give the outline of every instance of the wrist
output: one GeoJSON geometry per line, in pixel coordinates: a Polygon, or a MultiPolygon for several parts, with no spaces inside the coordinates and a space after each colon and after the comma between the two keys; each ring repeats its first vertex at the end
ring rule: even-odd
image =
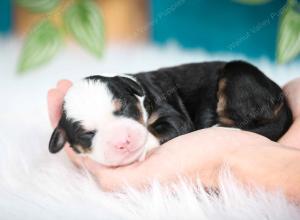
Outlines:
{"type": "Polygon", "coordinates": [[[260,173],[260,171],[264,172],[264,167],[268,166],[269,161],[268,156],[275,152],[277,152],[278,146],[277,142],[273,142],[266,138],[262,136],[250,132],[240,131],[235,137],[237,141],[233,141],[232,143],[227,145],[223,150],[221,160],[222,162],[220,170],[224,164],[236,178],[244,182],[247,182],[252,179],[253,175],[256,175],[260,173]]]}

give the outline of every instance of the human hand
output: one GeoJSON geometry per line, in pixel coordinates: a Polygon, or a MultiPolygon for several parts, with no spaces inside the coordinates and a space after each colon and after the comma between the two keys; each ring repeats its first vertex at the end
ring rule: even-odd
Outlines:
{"type": "Polygon", "coordinates": [[[295,148],[300,149],[300,139],[299,135],[300,129],[300,78],[297,78],[287,83],[283,88],[283,90],[293,114],[294,121],[292,125],[286,133],[278,142],[286,146],[289,146],[295,148]]]}
{"type": "MultiPolygon", "coordinates": [[[[62,113],[62,106],[64,97],[69,88],[72,86],[72,82],[68,80],[60,80],[57,84],[55,88],[49,90],[47,95],[48,109],[49,118],[52,126],[54,128],[56,127],[58,123],[62,113]]],[[[68,144],[64,147],[64,149],[71,160],[77,165],[82,164],[81,158],[76,155],[74,151],[70,148],[68,144]]]]}
{"type": "MultiPolygon", "coordinates": [[[[217,179],[220,168],[226,158],[226,155],[231,152],[236,148],[243,147],[248,144],[249,145],[261,144],[270,141],[259,135],[234,129],[218,128],[209,128],[178,137],[166,143],[162,146],[149,153],[145,161],[137,162],[127,166],[115,168],[105,167],[87,157],[82,157],[77,154],[68,146],[64,148],[68,156],[77,166],[84,167],[92,174],[103,189],[113,191],[121,189],[126,183],[130,185],[138,188],[146,186],[154,180],[158,180],[160,183],[165,184],[176,182],[180,176],[193,180],[199,177],[206,186],[213,187],[217,187],[217,179]]],[[[63,80],[58,83],[56,88],[48,91],[48,103],[49,115],[52,126],[56,126],[61,115],[62,103],[67,90],[71,87],[72,83],[66,80],[63,80]]]]}
{"type": "Polygon", "coordinates": [[[292,110],[293,115],[294,119],[300,117],[300,78],[297,78],[287,83],[283,88],[283,90],[285,94],[289,104],[292,110]]]}
{"type": "MultiPolygon", "coordinates": [[[[199,176],[206,186],[216,186],[217,180],[218,172],[227,152],[229,147],[246,143],[250,144],[254,142],[266,141],[267,139],[253,133],[230,129],[220,128],[210,128],[188,134],[174,139],[147,155],[146,161],[137,162],[127,166],[115,168],[109,168],[101,165],[87,157],[82,157],[73,152],[69,146],[65,146],[65,150],[70,159],[78,166],[83,166],[94,175],[101,187],[106,190],[118,190],[123,187],[125,183],[137,187],[142,187],[147,185],[154,180],[159,180],[162,184],[166,184],[177,181],[179,176],[184,176],[193,179],[199,176]],[[232,136],[236,137],[233,144],[232,141],[232,136]]],[[[65,94],[72,84],[71,81],[63,80],[58,83],[56,88],[49,91],[48,96],[48,101],[49,115],[52,126],[55,127],[57,124],[61,114],[61,107],[65,94]]]]}

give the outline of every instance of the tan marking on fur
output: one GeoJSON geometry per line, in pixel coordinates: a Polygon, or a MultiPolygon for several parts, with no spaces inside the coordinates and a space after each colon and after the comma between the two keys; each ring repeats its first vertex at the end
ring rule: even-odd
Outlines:
{"type": "Polygon", "coordinates": [[[150,125],[154,123],[159,117],[159,115],[155,112],[153,113],[152,113],[148,120],[148,125],[150,125]]]}
{"type": "Polygon", "coordinates": [[[91,148],[84,148],[80,145],[75,145],[74,147],[81,153],[90,153],[91,152],[91,148]]]}
{"type": "Polygon", "coordinates": [[[284,102],[283,102],[281,103],[280,104],[280,105],[275,107],[274,111],[274,115],[277,116],[282,108],[283,108],[284,104],[284,102]]]}
{"type": "Polygon", "coordinates": [[[224,90],[226,86],[226,81],[225,79],[221,79],[219,83],[217,95],[218,96],[217,111],[218,114],[224,111],[224,110],[226,106],[226,97],[224,93],[224,90]]]}
{"type": "Polygon", "coordinates": [[[152,113],[150,117],[148,119],[147,125],[150,132],[159,140],[161,139],[160,134],[155,131],[152,127],[151,125],[155,123],[158,119],[159,117],[158,113],[154,112],[155,113],[152,113]]]}
{"type": "Polygon", "coordinates": [[[113,99],[112,103],[113,101],[113,105],[116,111],[117,111],[121,110],[122,106],[121,100],[119,99],[113,99]]]}
{"type": "Polygon", "coordinates": [[[225,125],[230,126],[234,126],[235,125],[234,121],[226,117],[219,117],[219,121],[221,124],[222,126],[222,124],[225,125]]]}
{"type": "Polygon", "coordinates": [[[226,81],[225,79],[221,79],[219,82],[217,95],[218,99],[217,108],[217,113],[219,117],[219,122],[224,125],[230,126],[234,126],[234,121],[229,118],[228,117],[225,111],[227,102],[227,98],[224,92],[226,85],[226,81]]]}
{"type": "Polygon", "coordinates": [[[140,102],[139,101],[136,105],[139,111],[140,115],[139,119],[138,120],[141,124],[145,125],[145,123],[143,117],[143,110],[140,102]]]}
{"type": "Polygon", "coordinates": [[[223,114],[224,112],[224,110],[226,106],[226,97],[222,95],[218,97],[220,98],[219,99],[217,105],[217,113],[219,114],[223,114]]]}

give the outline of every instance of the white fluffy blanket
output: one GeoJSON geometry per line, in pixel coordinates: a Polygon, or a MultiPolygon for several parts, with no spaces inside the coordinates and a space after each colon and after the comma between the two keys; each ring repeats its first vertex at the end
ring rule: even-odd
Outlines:
{"type": "MultiPolygon", "coordinates": [[[[140,71],[187,62],[221,59],[225,60],[244,57],[225,54],[210,55],[200,50],[190,51],[183,50],[172,44],[162,48],[151,45],[110,45],[104,56],[100,61],[84,53],[74,45],[70,45],[49,65],[23,76],[15,76],[15,69],[20,43],[19,39],[1,39],[0,44],[0,146],[0,220],[28,219],[32,220],[39,219],[169,219],[278,219],[300,219],[300,209],[290,203],[279,193],[266,193],[262,189],[248,190],[240,186],[228,175],[224,175],[221,181],[221,191],[219,196],[206,194],[200,184],[195,188],[184,182],[170,190],[161,188],[156,182],[147,192],[138,192],[128,188],[124,194],[102,193],[86,172],[77,170],[68,160],[64,154],[50,155],[47,150],[49,137],[52,130],[48,120],[46,108],[46,94],[48,89],[54,86],[58,79],[66,78],[75,80],[87,75],[114,72],[120,73],[140,71]]],[[[284,66],[276,66],[265,59],[251,60],[276,81],[281,84],[297,76],[300,66],[299,62],[284,66]]]]}

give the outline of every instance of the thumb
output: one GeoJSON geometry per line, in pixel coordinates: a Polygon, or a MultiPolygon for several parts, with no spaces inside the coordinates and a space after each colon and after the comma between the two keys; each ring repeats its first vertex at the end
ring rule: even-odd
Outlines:
{"type": "Polygon", "coordinates": [[[109,168],[104,166],[98,163],[91,159],[87,156],[83,158],[82,159],[82,163],[83,167],[89,171],[92,175],[97,176],[102,172],[107,169],[111,169],[109,168]]]}
{"type": "Polygon", "coordinates": [[[58,123],[59,119],[61,115],[61,111],[63,100],[64,94],[60,91],[56,89],[53,89],[49,90],[47,95],[48,107],[48,112],[50,120],[52,127],[56,127],[58,123]]]}
{"type": "Polygon", "coordinates": [[[136,163],[126,166],[113,168],[111,167],[106,167],[98,163],[87,157],[83,158],[83,166],[93,175],[100,186],[103,190],[108,191],[118,191],[122,190],[126,186],[131,186],[135,188],[139,188],[144,185],[149,181],[146,181],[144,172],[141,172],[141,168],[140,163],[136,163]]]}

